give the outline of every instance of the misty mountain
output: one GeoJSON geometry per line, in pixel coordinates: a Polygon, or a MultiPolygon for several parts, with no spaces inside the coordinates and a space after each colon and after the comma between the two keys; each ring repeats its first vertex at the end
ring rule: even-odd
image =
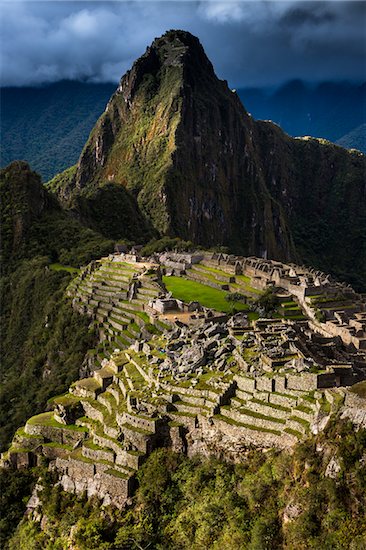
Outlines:
{"type": "MultiPolygon", "coordinates": [[[[1,93],[1,167],[16,159],[26,160],[42,175],[44,182],[76,162],[85,142],[97,119],[104,110],[109,98],[116,88],[115,84],[94,84],[71,81],[62,81],[41,87],[2,88],[1,93]]],[[[312,87],[301,81],[291,81],[274,90],[266,88],[241,88],[236,91],[249,112],[257,119],[273,120],[292,136],[310,135],[336,141],[366,122],[365,87],[350,83],[322,83],[312,87]]],[[[349,141],[337,142],[344,147],[355,147],[366,153],[362,140],[358,139],[355,145],[349,141]]]]}
{"type": "Polygon", "coordinates": [[[347,82],[326,82],[311,86],[299,80],[293,80],[274,90],[259,88],[239,89],[237,91],[246,108],[256,119],[271,120],[280,125],[283,130],[292,136],[309,136],[324,138],[335,142],[346,134],[366,121],[366,83],[358,85],[347,82]]]}

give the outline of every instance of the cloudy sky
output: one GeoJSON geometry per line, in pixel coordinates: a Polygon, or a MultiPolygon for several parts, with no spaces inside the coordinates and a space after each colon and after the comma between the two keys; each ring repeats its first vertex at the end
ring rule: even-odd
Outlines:
{"type": "Polygon", "coordinates": [[[275,85],[292,78],[301,78],[309,81],[350,79],[360,81],[366,79],[366,1],[271,1],[265,0],[237,1],[214,0],[157,2],[153,0],[105,1],[4,1],[0,0],[1,16],[0,33],[1,84],[21,86],[68,79],[79,79],[91,81],[117,81],[155,37],[172,28],[189,30],[200,38],[220,77],[228,80],[231,86],[275,85]]]}

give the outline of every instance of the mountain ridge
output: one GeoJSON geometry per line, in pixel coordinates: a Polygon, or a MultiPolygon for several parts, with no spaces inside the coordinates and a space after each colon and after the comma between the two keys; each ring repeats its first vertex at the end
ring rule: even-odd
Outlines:
{"type": "MultiPolygon", "coordinates": [[[[311,138],[292,139],[273,123],[256,121],[247,113],[235,91],[229,89],[226,82],[218,79],[198,40],[184,31],[169,31],[154,42],[126,74],[91,133],[80,157],[75,173],[61,185],[50,184],[66,206],[86,219],[78,203],[83,196],[92,201],[97,189],[109,184],[121,186],[137,200],[139,215],[144,216],[157,232],[163,235],[178,236],[204,246],[224,245],[239,253],[309,263],[347,279],[358,287],[365,284],[362,268],[365,261],[365,217],[363,213],[365,160],[361,153],[347,151],[324,140],[311,138]],[[361,246],[341,261],[335,243],[342,243],[344,248],[357,237],[361,236],[361,246]]],[[[108,237],[108,228],[95,226],[108,237]]]]}
{"type": "MultiPolygon", "coordinates": [[[[89,227],[115,238],[146,240],[163,233],[193,236],[196,242],[228,243],[244,252],[298,258],[364,286],[366,245],[365,160],[362,155],[313,138],[293,140],[271,122],[255,122],[245,111],[235,94],[206,67],[202,76],[212,83],[210,93],[191,62],[185,75],[177,52],[159,48],[157,61],[126,81],[126,97],[117,94],[93,132],[78,165],[57,176],[46,189],[28,164],[17,160],[0,173],[2,240],[6,269],[2,271],[2,381],[0,394],[1,446],[18,429],[8,453],[21,468],[35,463],[33,450],[45,454],[30,474],[38,479],[25,516],[21,518],[32,488],[22,472],[0,472],[7,485],[1,504],[2,544],[20,523],[8,549],[65,546],[121,548],[157,546],[258,548],[357,547],[365,542],[365,429],[356,429],[347,419],[364,424],[365,382],[348,392],[344,410],[339,383],[351,373],[343,357],[344,319],[353,320],[347,327],[352,340],[364,344],[364,296],[355,307],[353,290],[330,280],[325,274],[303,268],[260,259],[197,251],[204,263],[194,263],[194,254],[163,254],[166,263],[149,265],[133,247],[125,257],[111,254],[114,245],[89,227]],[[225,419],[220,443],[238,427],[273,438],[287,422],[287,436],[305,436],[315,412],[321,422],[290,452],[254,450],[247,436],[233,442],[235,452],[242,441],[241,463],[228,465],[215,459],[184,459],[188,448],[183,418],[196,434],[199,449],[206,424],[210,454],[218,450],[211,439],[217,403],[225,419]],[[196,285],[196,296],[187,298],[186,306],[192,321],[209,325],[189,331],[170,317],[173,331],[153,313],[151,306],[168,308],[185,299],[180,293],[161,294],[161,283],[177,284],[177,277],[161,277],[175,272],[196,285]],[[100,481],[108,483],[108,492],[126,488],[129,477],[155,443],[173,445],[177,452],[156,449],[138,472],[139,489],[120,513],[106,504],[101,514],[100,481]],[[212,306],[212,291],[219,292],[226,311],[233,313],[235,304],[248,314],[232,316],[225,330],[220,314],[216,324],[200,303],[205,288],[212,306]],[[285,280],[300,295],[322,334],[316,334],[303,324],[300,302],[286,290],[285,280]],[[167,414],[176,413],[157,440],[150,430],[162,426],[148,406],[149,396],[166,423],[167,414]],[[326,358],[336,367],[330,378],[335,389],[319,392],[318,376],[330,382],[322,368],[326,358]],[[106,358],[115,351],[116,336],[131,356],[107,363],[106,358]],[[342,337],[321,332],[328,313],[342,337]],[[91,500],[61,491],[85,487],[90,486],[91,500]],[[225,374],[238,398],[230,411],[225,403],[235,397],[222,382],[225,374]],[[250,336],[246,321],[267,314],[250,336]],[[97,360],[104,367],[75,385],[76,379],[95,367],[97,360]],[[320,365],[302,359],[320,347],[320,365]],[[59,481],[51,461],[66,469],[59,481]],[[282,319],[273,312],[277,289],[282,319]],[[199,340],[208,351],[194,358],[199,340]],[[319,433],[324,417],[332,415],[325,432],[319,433]],[[96,258],[73,279],[81,266],[96,258]],[[63,393],[71,385],[71,398],[63,393]],[[48,412],[33,417],[47,406],[48,412]]],[[[361,355],[350,345],[350,353],[362,371],[361,355]]]]}
{"type": "MultiPolygon", "coordinates": [[[[1,163],[3,168],[15,159],[26,159],[34,170],[40,173],[44,181],[48,181],[60,172],[76,162],[91,130],[116,88],[117,83],[91,83],[75,81],[60,81],[53,84],[26,88],[3,87],[0,94],[2,115],[1,122],[3,138],[2,142],[1,163]]],[[[315,87],[308,83],[301,81],[301,88],[294,87],[290,81],[275,89],[263,88],[238,88],[237,93],[248,110],[256,120],[271,120],[280,125],[292,137],[308,135],[324,138],[334,142],[341,139],[365,121],[365,91],[357,83],[345,82],[318,83],[315,87]],[[291,102],[286,92],[291,87],[291,102]]],[[[359,140],[357,144],[347,142],[339,143],[344,147],[349,148],[353,147],[365,153],[366,149],[359,140]]]]}
{"type": "MultiPolygon", "coordinates": [[[[297,80],[293,80],[285,83],[274,90],[257,88],[239,89],[237,91],[241,99],[256,119],[275,121],[286,132],[293,137],[310,135],[336,142],[353,129],[366,120],[366,82],[352,84],[348,82],[322,82],[316,85],[297,80]]],[[[365,149],[359,149],[364,153],[365,149]]]]}

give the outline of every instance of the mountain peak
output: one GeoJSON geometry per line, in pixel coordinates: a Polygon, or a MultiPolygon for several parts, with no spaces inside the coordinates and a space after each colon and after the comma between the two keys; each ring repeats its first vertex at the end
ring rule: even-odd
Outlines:
{"type": "MultiPolygon", "coordinates": [[[[75,174],[66,184],[65,196],[82,205],[84,200],[100,201],[98,191],[109,185],[115,190],[124,188],[123,200],[137,205],[139,216],[146,217],[153,230],[162,235],[176,236],[207,246],[224,245],[242,253],[289,261],[301,260],[314,264],[313,258],[320,254],[319,266],[328,271],[332,261],[339,262],[334,242],[346,248],[351,232],[356,236],[363,232],[364,177],[364,159],[341,148],[315,139],[309,140],[291,139],[277,126],[269,122],[254,121],[246,112],[237,95],[229,89],[226,82],[218,79],[198,39],[186,31],[172,30],[157,38],[126,74],[93,130],[80,158],[75,174]],[[320,230],[325,219],[329,230],[327,235],[320,230]],[[322,235],[321,247],[315,226],[322,235]]],[[[364,274],[364,255],[345,259],[341,273],[355,272],[364,274]]],[[[108,204],[108,219],[112,218],[117,205],[112,195],[108,204]]],[[[126,231],[126,225],[116,213],[117,227],[122,237],[126,231]]],[[[91,214],[85,210],[79,214],[85,219],[91,214]]]]}
{"type": "Polygon", "coordinates": [[[183,46],[187,48],[199,48],[203,49],[198,38],[190,33],[190,32],[178,29],[173,29],[166,31],[161,37],[156,37],[152,43],[151,47],[160,48],[168,48],[181,47],[183,46]]]}
{"type": "Polygon", "coordinates": [[[160,37],[156,38],[141,57],[136,60],[132,67],[121,79],[117,92],[122,94],[126,103],[130,105],[141,83],[149,78],[161,78],[164,72],[170,71],[169,77],[178,76],[182,78],[182,83],[191,84],[196,76],[206,73],[209,78],[215,77],[214,69],[205,52],[198,38],[186,31],[180,30],[169,30],[160,37]],[[173,75],[174,69],[176,69],[177,75],[173,75]]]}
{"type": "Polygon", "coordinates": [[[150,47],[148,47],[146,53],[154,51],[158,54],[163,65],[167,66],[184,64],[186,61],[191,62],[195,59],[200,63],[201,68],[205,68],[209,67],[213,70],[212,64],[208,59],[204,50],[198,38],[186,31],[180,30],[169,30],[160,37],[156,38],[155,39],[150,47]]]}

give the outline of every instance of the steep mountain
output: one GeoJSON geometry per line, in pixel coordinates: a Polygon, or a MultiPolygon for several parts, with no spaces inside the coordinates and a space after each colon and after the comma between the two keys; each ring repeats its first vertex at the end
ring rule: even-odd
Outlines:
{"type": "Polygon", "coordinates": [[[256,119],[271,120],[277,123],[289,134],[293,136],[304,136],[308,135],[327,139],[331,141],[336,141],[362,123],[366,122],[366,82],[360,85],[347,82],[323,82],[313,86],[300,80],[294,80],[285,83],[276,89],[256,88],[250,88],[238,89],[237,92],[247,108],[256,119]]]}
{"type": "MultiPolygon", "coordinates": [[[[123,78],[93,130],[83,150],[76,169],[53,180],[49,186],[57,192],[63,203],[106,235],[110,236],[108,224],[96,223],[82,207],[82,201],[96,202],[100,189],[107,189],[110,197],[119,189],[124,188],[129,197],[135,197],[140,211],[160,234],[176,235],[206,246],[227,245],[234,251],[280,259],[307,262],[347,279],[359,287],[366,286],[365,271],[366,257],[365,158],[361,153],[347,151],[323,140],[311,139],[292,139],[273,123],[254,121],[243,107],[237,94],[229,89],[226,82],[219,80],[198,39],[183,31],[169,31],[151,45],[123,78]]],[[[113,232],[123,234],[123,226],[116,225],[113,232]]]]}
{"type": "MultiPolygon", "coordinates": [[[[72,81],[61,81],[36,87],[5,87],[0,89],[1,123],[3,137],[1,147],[1,166],[5,166],[15,159],[26,159],[46,182],[58,173],[76,162],[89,134],[116,87],[115,83],[92,83],[72,81]]],[[[275,90],[264,87],[256,88],[241,88],[236,91],[253,118],[274,121],[292,136],[310,135],[336,141],[365,121],[365,104],[366,98],[365,87],[349,82],[341,82],[321,83],[314,87],[302,81],[293,81],[285,83],[275,90]]],[[[354,147],[365,153],[359,141],[354,147]]],[[[349,149],[348,143],[338,143],[349,149]]]]}
{"type": "Polygon", "coordinates": [[[366,123],[365,123],[358,126],[337,140],[337,145],[338,144],[345,148],[349,149],[353,148],[359,150],[364,153],[366,153],[366,123]]]}
{"type": "Polygon", "coordinates": [[[61,81],[47,86],[18,88],[12,87],[2,88],[0,96],[2,141],[1,146],[1,166],[4,167],[14,160],[19,159],[27,160],[31,165],[46,181],[62,170],[75,163],[90,132],[97,119],[103,111],[108,99],[115,89],[115,84],[90,84],[73,81],[61,81]]]}
{"type": "Polygon", "coordinates": [[[93,258],[106,254],[113,249],[113,243],[72,219],[61,209],[54,196],[47,192],[36,173],[32,172],[26,163],[18,161],[0,172],[1,224],[1,332],[0,448],[4,447],[14,430],[29,414],[43,409],[48,398],[56,392],[63,391],[76,376],[86,350],[93,346],[94,334],[88,327],[89,323],[78,316],[64,298],[64,289],[78,266],[86,264],[93,258]]]}

